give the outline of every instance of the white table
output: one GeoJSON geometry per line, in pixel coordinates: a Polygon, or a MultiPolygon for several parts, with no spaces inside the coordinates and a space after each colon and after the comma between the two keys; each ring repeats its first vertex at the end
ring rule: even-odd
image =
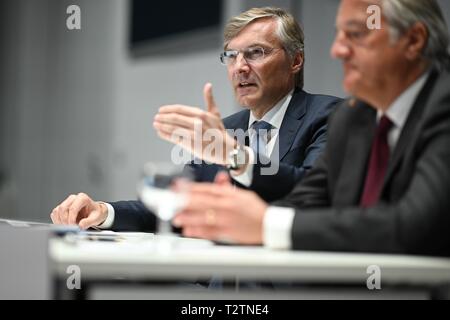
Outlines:
{"type": "MultiPolygon", "coordinates": [[[[369,266],[377,266],[381,272],[382,291],[391,288],[432,290],[450,285],[450,259],[399,255],[362,254],[311,252],[276,251],[258,247],[230,246],[219,246],[207,241],[190,239],[178,239],[170,251],[161,250],[158,239],[152,235],[140,236],[135,235],[121,242],[76,240],[51,239],[49,248],[53,275],[63,287],[68,275],[68,266],[74,265],[80,268],[82,282],[86,284],[125,283],[167,283],[194,282],[200,279],[208,279],[214,275],[219,276],[226,281],[255,281],[294,282],[309,286],[313,285],[319,288],[335,288],[342,287],[358,288],[361,292],[370,293],[367,284],[369,266]]],[[[212,292],[207,292],[205,296],[210,296],[212,292]]],[[[57,297],[62,292],[57,290],[57,297]]],[[[84,291],[82,297],[86,297],[84,291]]]]}

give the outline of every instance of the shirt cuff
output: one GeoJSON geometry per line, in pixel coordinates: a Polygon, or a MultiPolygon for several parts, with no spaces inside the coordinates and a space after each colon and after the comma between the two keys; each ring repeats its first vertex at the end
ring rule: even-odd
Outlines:
{"type": "Polygon", "coordinates": [[[291,232],[293,224],[293,220],[295,215],[295,211],[291,208],[275,207],[269,207],[266,211],[263,222],[263,245],[271,249],[282,249],[287,250],[292,247],[291,232]]]}
{"type": "Polygon", "coordinates": [[[105,206],[106,205],[108,212],[107,217],[103,223],[97,226],[98,228],[103,229],[110,229],[112,226],[114,222],[115,215],[115,211],[112,205],[108,203],[102,202],[105,206]]]}
{"type": "Polygon", "coordinates": [[[253,177],[254,162],[255,158],[253,149],[252,149],[248,147],[243,148],[247,151],[249,157],[247,166],[244,172],[239,175],[235,175],[231,174],[231,177],[242,185],[246,187],[250,187],[252,183],[253,177]]]}

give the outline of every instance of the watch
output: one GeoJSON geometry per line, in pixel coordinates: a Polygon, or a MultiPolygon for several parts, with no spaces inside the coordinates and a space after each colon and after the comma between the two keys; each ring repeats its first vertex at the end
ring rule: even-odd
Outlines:
{"type": "Polygon", "coordinates": [[[237,145],[233,150],[229,152],[228,156],[227,167],[230,170],[239,170],[246,166],[247,154],[247,153],[243,146],[237,145]]]}

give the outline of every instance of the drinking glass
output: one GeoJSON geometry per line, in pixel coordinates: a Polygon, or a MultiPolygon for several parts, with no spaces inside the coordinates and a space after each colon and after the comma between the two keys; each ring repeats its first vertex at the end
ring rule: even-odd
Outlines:
{"type": "Polygon", "coordinates": [[[158,219],[157,233],[160,238],[177,237],[172,231],[172,226],[171,221],[177,212],[181,210],[187,201],[187,190],[188,182],[193,180],[193,175],[189,168],[181,165],[176,165],[169,162],[146,162],[143,168],[143,174],[138,186],[138,190],[139,198],[146,207],[155,214],[158,219]]]}

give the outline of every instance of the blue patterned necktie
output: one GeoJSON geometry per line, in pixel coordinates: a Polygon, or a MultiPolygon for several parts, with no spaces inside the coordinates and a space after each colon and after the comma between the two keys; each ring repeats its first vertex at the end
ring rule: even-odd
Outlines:
{"type": "Polygon", "coordinates": [[[270,157],[269,156],[266,149],[267,148],[267,144],[270,139],[270,131],[273,127],[270,123],[263,121],[255,121],[251,126],[251,130],[253,130],[256,132],[252,136],[251,145],[250,143],[251,148],[255,151],[256,155],[262,155],[266,157],[270,157]]]}

